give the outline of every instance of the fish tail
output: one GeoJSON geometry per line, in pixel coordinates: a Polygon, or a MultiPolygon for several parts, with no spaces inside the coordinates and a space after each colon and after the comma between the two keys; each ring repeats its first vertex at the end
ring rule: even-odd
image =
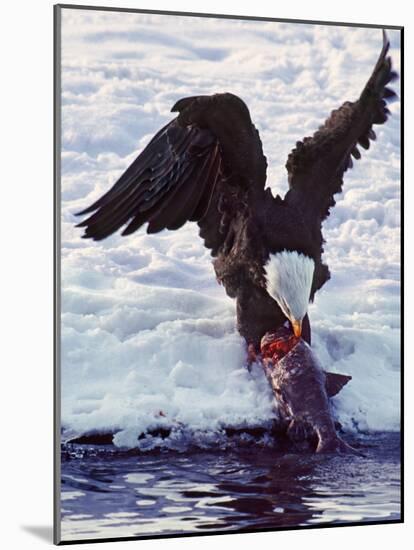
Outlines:
{"type": "Polygon", "coordinates": [[[338,436],[328,438],[320,439],[318,445],[316,449],[316,453],[321,453],[344,454],[352,454],[358,456],[364,456],[362,453],[347,443],[338,436]]]}

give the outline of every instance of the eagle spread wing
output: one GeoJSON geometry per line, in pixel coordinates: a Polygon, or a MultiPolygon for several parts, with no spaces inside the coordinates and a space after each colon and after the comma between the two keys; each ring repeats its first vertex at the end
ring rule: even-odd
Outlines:
{"type": "Polygon", "coordinates": [[[352,157],[358,160],[361,156],[358,144],[365,149],[370,148],[370,140],[376,140],[376,134],[372,128],[373,124],[383,124],[388,118],[387,100],[393,99],[397,94],[386,85],[397,77],[391,66],[391,59],[387,55],[389,48],[389,40],[383,30],[383,47],[372,74],[357,101],[344,103],[339,109],[333,111],[326,121],[313,136],[304,138],[289,155],[286,165],[288,172],[289,190],[284,199],[286,203],[299,209],[310,227],[314,226],[316,221],[319,225],[329,214],[329,208],[335,205],[334,194],[341,191],[345,171],[353,166],[352,157]]]}
{"type": "Polygon", "coordinates": [[[179,115],[158,132],[142,152],[108,192],[88,208],[78,214],[93,214],[77,226],[85,228],[84,237],[100,241],[124,226],[122,235],[129,235],[147,222],[147,233],[154,233],[166,229],[177,229],[187,221],[199,222],[202,237],[214,256],[225,241],[229,223],[225,205],[232,201],[243,201],[244,194],[253,187],[264,188],[266,177],[266,160],[263,154],[259,135],[252,123],[246,105],[236,96],[227,93],[186,98],[177,102],[171,110],[179,115]]]}

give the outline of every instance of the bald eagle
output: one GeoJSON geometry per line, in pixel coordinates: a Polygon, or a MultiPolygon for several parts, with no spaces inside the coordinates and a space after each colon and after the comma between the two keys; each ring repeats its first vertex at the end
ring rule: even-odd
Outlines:
{"type": "Polygon", "coordinates": [[[83,237],[101,241],[122,227],[122,235],[129,235],[147,223],[147,233],[156,233],[164,229],[177,230],[188,221],[198,222],[200,236],[211,253],[217,279],[237,304],[237,328],[249,345],[257,350],[262,336],[289,321],[296,336],[301,336],[310,343],[310,327],[307,310],[316,293],[330,278],[329,268],[322,261],[323,245],[322,224],[335,204],[334,195],[341,191],[344,174],[361,155],[358,145],[367,150],[376,137],[372,125],[385,123],[389,114],[386,103],[397,95],[386,85],[397,77],[387,56],[389,42],[383,30],[383,47],[372,74],[356,102],[346,102],[332,113],[314,135],[297,142],[286,163],[289,189],[283,198],[273,196],[270,188],[265,188],[267,164],[258,131],[252,122],[248,108],[240,98],[230,93],[189,97],[179,100],[171,110],[179,114],[159,131],[108,192],[78,215],[92,214],[77,226],[85,228],[83,237]]]}

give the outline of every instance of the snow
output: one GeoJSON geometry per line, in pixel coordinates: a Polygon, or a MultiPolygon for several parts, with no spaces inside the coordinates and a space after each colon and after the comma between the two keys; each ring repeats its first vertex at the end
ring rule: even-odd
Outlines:
{"type": "MultiPolygon", "coordinates": [[[[245,367],[245,345],[235,328],[235,305],[216,282],[208,251],[204,249],[195,224],[189,223],[177,231],[146,236],[144,228],[126,239],[116,235],[98,243],[81,239],[74,214],[106,191],[160,127],[171,119],[170,108],[181,96],[228,91],[241,96],[246,102],[259,129],[269,163],[268,182],[274,192],[284,193],[287,187],[284,163],[296,141],[314,132],[332,110],[346,100],[356,99],[372,70],[381,47],[381,31],[374,29],[75,10],[63,10],[62,114],[62,426],[68,434],[114,431],[116,446],[149,449],[156,447],[182,448],[188,440],[200,446],[225,445],[224,427],[266,427],[276,415],[272,395],[262,370],[255,364],[250,373],[245,367]],[[137,437],[159,427],[172,428],[171,435],[165,439],[152,435],[137,437]]],[[[347,430],[399,430],[400,344],[400,103],[391,104],[392,117],[384,127],[376,127],[378,139],[346,175],[344,190],[323,229],[326,239],[325,256],[333,277],[317,295],[309,310],[315,348],[325,369],[351,375],[353,379],[333,401],[336,415],[347,430]]],[[[394,66],[399,69],[399,32],[389,31],[394,66]]]]}

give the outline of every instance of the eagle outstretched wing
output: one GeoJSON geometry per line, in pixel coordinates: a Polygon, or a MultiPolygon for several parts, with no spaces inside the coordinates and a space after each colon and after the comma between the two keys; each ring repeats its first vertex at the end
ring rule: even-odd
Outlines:
{"type": "Polygon", "coordinates": [[[264,188],[267,166],[258,132],[252,124],[249,112],[244,102],[234,95],[228,93],[185,98],[177,102],[171,110],[179,113],[177,117],[160,130],[109,191],[78,215],[93,214],[77,226],[86,228],[83,237],[102,240],[124,226],[123,235],[129,235],[148,221],[147,233],[154,233],[166,229],[177,229],[187,221],[199,222],[202,236],[214,255],[225,240],[228,227],[225,203],[243,201],[243,195],[253,186],[264,188]]]}
{"type": "Polygon", "coordinates": [[[344,103],[339,109],[333,111],[326,121],[313,136],[304,138],[289,155],[286,165],[288,172],[289,190],[284,199],[287,204],[299,209],[311,228],[316,222],[320,224],[329,214],[329,209],[335,205],[334,194],[341,191],[345,171],[353,166],[352,157],[359,159],[361,155],[358,145],[365,149],[369,148],[371,140],[375,140],[376,136],[372,126],[385,123],[390,112],[387,107],[387,101],[392,99],[397,95],[387,85],[398,77],[391,67],[391,58],[386,56],[390,45],[385,31],[383,31],[383,47],[372,74],[357,101],[344,103]]]}
{"type": "Polygon", "coordinates": [[[190,126],[182,128],[175,119],[158,132],[144,150],[122,175],[112,188],[97,201],[78,215],[96,212],[77,226],[86,228],[84,237],[100,240],[110,235],[126,224],[122,234],[128,235],[149,221],[148,232],[153,233],[165,228],[176,229],[188,220],[202,217],[208,207],[209,200],[221,170],[221,157],[218,147],[218,141],[209,130],[190,126]]]}

